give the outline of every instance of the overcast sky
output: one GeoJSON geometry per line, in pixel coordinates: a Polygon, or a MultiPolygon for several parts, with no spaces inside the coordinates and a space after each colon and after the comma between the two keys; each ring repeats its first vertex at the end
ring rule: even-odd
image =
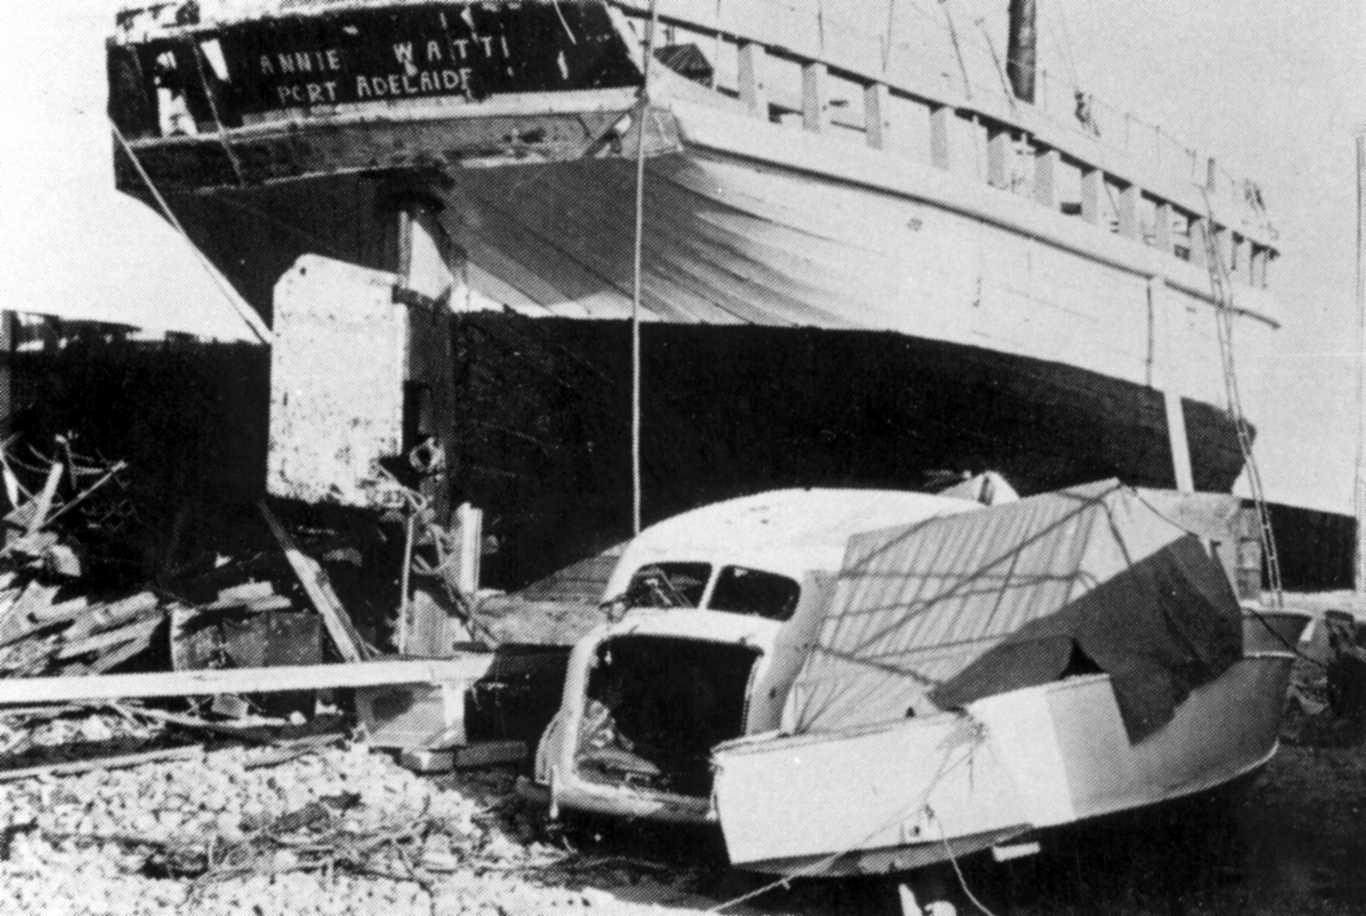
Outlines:
{"type": "MultiPolygon", "coordinates": [[[[1362,59],[1366,57],[1360,0],[1187,0],[1040,0],[1041,64],[1053,73],[1076,78],[1098,97],[1131,110],[1200,149],[1214,151],[1233,171],[1257,177],[1282,238],[1283,256],[1273,273],[1285,323],[1271,360],[1265,366],[1242,365],[1242,376],[1262,432],[1257,451],[1270,495],[1276,500],[1350,512],[1356,437],[1357,319],[1354,297],[1355,207],[1354,132],[1366,123],[1362,59]]],[[[0,103],[6,108],[6,130],[0,133],[0,200],[46,201],[76,220],[99,222],[109,175],[109,150],[100,115],[104,98],[100,37],[113,0],[7,0],[0,9],[0,103]]],[[[1007,0],[950,0],[964,17],[999,17],[1007,0]]],[[[10,210],[0,233],[24,232],[10,210]]],[[[910,0],[930,9],[936,0],[910,0]]]]}

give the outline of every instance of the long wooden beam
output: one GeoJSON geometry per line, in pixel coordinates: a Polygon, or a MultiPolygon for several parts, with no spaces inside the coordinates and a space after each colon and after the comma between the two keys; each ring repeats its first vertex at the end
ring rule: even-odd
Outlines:
{"type": "Polygon", "coordinates": [[[384,660],[339,664],[63,677],[0,679],[0,706],[121,699],[265,693],[333,688],[350,688],[405,684],[471,682],[485,675],[492,662],[492,653],[471,654],[447,660],[384,660]]]}

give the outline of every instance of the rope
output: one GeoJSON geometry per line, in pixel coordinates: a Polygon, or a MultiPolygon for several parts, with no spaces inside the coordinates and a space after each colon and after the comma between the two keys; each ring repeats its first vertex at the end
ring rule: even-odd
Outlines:
{"type": "Polygon", "coordinates": [[[943,825],[933,810],[927,805],[925,810],[929,818],[939,827],[940,839],[957,878],[961,889],[970,902],[985,916],[994,916],[993,912],[987,907],[974,895],[969,887],[955,855],[949,842],[943,825]]]}
{"type": "Polygon", "coordinates": [[[956,58],[961,74],[964,86],[964,92],[967,99],[972,100],[972,86],[963,56],[958,34],[947,0],[939,0],[945,16],[948,32],[952,42],[956,58]]]}
{"type": "Polygon", "coordinates": [[[226,281],[209,262],[206,256],[193,241],[173,212],[145,169],[137,154],[116,123],[110,118],[110,124],[115,136],[130,159],[141,180],[148,189],[166,218],[187,242],[212,280],[223,294],[230,308],[250,329],[261,344],[269,344],[270,333],[258,315],[249,309],[244,310],[238,303],[238,296],[228,286],[226,281]]]}
{"type": "Polygon", "coordinates": [[[646,118],[649,102],[649,90],[656,30],[658,25],[658,0],[651,0],[643,51],[642,81],[635,120],[638,136],[636,156],[632,306],[631,315],[631,454],[632,476],[632,534],[639,535],[642,526],[641,389],[641,337],[640,316],[642,295],[646,118]]]}
{"type": "Polygon", "coordinates": [[[199,42],[193,42],[194,56],[201,87],[207,99],[217,130],[217,138],[228,160],[239,186],[244,186],[245,182],[238,158],[230,145],[226,131],[221,119],[215,96],[215,87],[210,86],[204,67],[204,52],[199,42]]]}
{"type": "Polygon", "coordinates": [[[758,888],[714,906],[704,912],[719,913],[780,888],[787,889],[793,880],[820,874],[840,859],[857,850],[879,834],[904,821],[914,814],[923,811],[934,817],[933,813],[928,804],[928,799],[940,782],[956,769],[972,759],[976,750],[986,739],[985,727],[974,721],[975,728],[972,742],[958,759],[949,765],[945,765],[945,757],[930,783],[913,804],[899,810],[891,817],[863,836],[832,853],[803,868],[774,880],[758,888]]]}

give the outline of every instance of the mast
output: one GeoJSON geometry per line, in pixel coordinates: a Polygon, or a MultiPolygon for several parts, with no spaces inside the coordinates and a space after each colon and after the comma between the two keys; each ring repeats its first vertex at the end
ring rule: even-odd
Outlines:
{"type": "Polygon", "coordinates": [[[1035,101],[1035,83],[1037,40],[1035,0],[1010,0],[1008,19],[1009,30],[1006,67],[1007,76],[1016,97],[1031,104],[1035,101]]]}
{"type": "Polygon", "coordinates": [[[1357,230],[1356,243],[1356,300],[1359,334],[1357,360],[1358,384],[1357,397],[1358,419],[1354,493],[1354,510],[1356,529],[1354,587],[1357,594],[1366,594],[1366,129],[1355,137],[1356,157],[1357,230]]]}

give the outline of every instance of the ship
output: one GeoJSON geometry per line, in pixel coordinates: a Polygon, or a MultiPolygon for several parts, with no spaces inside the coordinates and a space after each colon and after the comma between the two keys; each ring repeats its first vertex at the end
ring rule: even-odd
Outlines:
{"type": "Polygon", "coordinates": [[[796,486],[920,489],[933,479],[995,468],[1028,494],[1112,476],[1132,485],[1229,492],[1247,460],[1228,398],[1229,340],[1243,362],[1268,349],[1280,320],[1268,277],[1279,247],[1258,186],[1128,116],[1117,116],[1037,65],[1033,0],[1012,0],[1005,46],[952,13],[894,0],[539,0],[437,3],[426,0],[190,0],[124,7],[106,44],[118,187],[164,207],[263,317],[277,312],[277,283],[307,256],[393,275],[398,305],[433,307],[450,321],[439,352],[451,390],[424,422],[404,421],[405,449],[424,426],[441,440],[454,496],[490,510],[491,576],[521,583],[631,535],[632,387],[639,378],[642,493],[646,522],[757,490],[796,486]],[[638,157],[643,161],[638,309],[634,226],[638,157]],[[640,318],[640,374],[632,371],[632,315],[640,318]]]}

